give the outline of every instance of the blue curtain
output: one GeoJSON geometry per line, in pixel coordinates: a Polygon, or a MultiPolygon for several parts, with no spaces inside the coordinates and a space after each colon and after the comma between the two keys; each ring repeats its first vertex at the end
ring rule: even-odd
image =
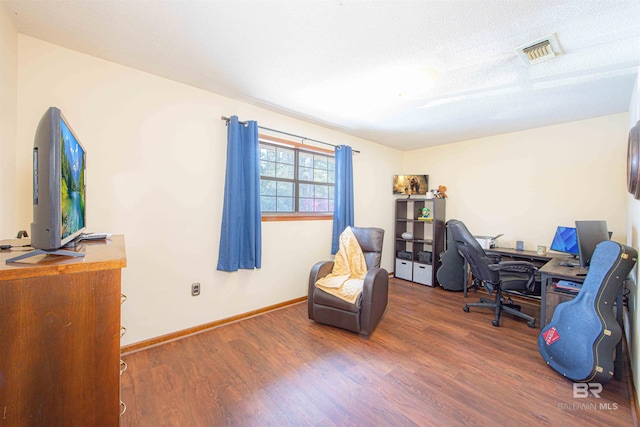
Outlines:
{"type": "Polygon", "coordinates": [[[239,122],[237,116],[232,116],[228,123],[227,154],[223,211],[218,264],[216,269],[224,271],[236,271],[240,269],[252,269],[261,267],[261,228],[260,183],[258,130],[256,121],[250,121],[245,125],[239,122]]]}
{"type": "Polygon", "coordinates": [[[349,146],[342,145],[335,148],[335,173],[334,196],[333,230],[331,254],[337,253],[339,248],[339,236],[347,226],[354,226],[353,178],[352,157],[352,148],[349,146]]]}

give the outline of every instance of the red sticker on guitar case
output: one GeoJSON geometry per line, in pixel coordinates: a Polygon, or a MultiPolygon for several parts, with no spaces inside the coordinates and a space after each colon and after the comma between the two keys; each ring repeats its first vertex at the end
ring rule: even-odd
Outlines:
{"type": "Polygon", "coordinates": [[[547,345],[550,345],[560,339],[560,337],[556,327],[553,327],[542,333],[542,335],[547,345]]]}

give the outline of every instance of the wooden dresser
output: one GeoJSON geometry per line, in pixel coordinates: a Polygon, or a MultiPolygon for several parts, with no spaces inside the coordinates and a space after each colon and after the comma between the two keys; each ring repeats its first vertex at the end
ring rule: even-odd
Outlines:
{"type": "MultiPolygon", "coordinates": [[[[121,269],[127,265],[124,236],[112,236],[108,241],[82,241],[75,250],[86,254],[83,258],[39,255],[16,263],[5,264],[6,259],[19,255],[20,248],[0,251],[0,426],[118,426],[121,411],[120,396],[120,345],[121,269]]],[[[1,242],[20,246],[25,239],[1,242]]]]}

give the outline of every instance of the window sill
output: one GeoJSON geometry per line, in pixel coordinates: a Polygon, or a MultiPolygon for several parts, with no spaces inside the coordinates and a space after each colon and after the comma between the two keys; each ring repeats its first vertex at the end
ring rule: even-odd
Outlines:
{"type": "Polygon", "coordinates": [[[296,221],[319,220],[333,220],[333,214],[299,214],[301,213],[289,214],[278,213],[276,214],[262,214],[262,222],[273,221],[296,221]]]}

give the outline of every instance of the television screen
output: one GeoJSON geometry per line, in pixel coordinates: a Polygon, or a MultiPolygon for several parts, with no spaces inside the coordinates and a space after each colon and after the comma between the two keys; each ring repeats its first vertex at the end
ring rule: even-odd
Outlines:
{"type": "Polygon", "coordinates": [[[579,255],[576,228],[572,227],[558,226],[554,237],[550,247],[551,250],[567,253],[574,255],[579,255]]]}
{"type": "Polygon", "coordinates": [[[414,195],[425,195],[428,191],[428,175],[395,175],[393,181],[393,194],[414,195]]]}
{"type": "Polygon", "coordinates": [[[61,239],[65,239],[70,236],[74,235],[85,227],[85,187],[84,183],[85,175],[85,152],[83,148],[77,140],[61,116],[60,120],[61,138],[60,142],[61,146],[61,183],[60,187],[61,207],[61,239]]]}
{"type": "Polygon", "coordinates": [[[58,108],[52,107],[45,112],[38,125],[34,139],[33,162],[33,221],[31,225],[31,244],[34,248],[46,251],[54,251],[63,247],[79,236],[86,228],[86,192],[85,187],[86,151],[58,108]]]}

